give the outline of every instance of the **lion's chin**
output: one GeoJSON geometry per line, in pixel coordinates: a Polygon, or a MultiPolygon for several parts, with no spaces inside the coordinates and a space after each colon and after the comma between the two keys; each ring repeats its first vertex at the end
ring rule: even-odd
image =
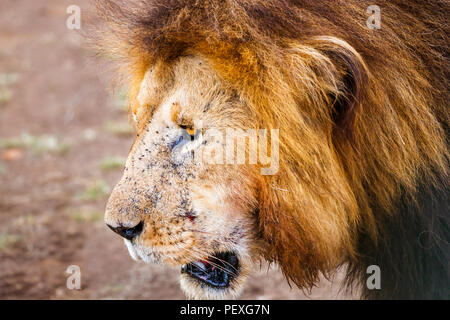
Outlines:
{"type": "Polygon", "coordinates": [[[207,260],[196,261],[182,266],[181,271],[180,280],[181,288],[189,299],[228,299],[238,297],[242,289],[247,269],[234,252],[229,251],[212,254],[207,260]]]}
{"type": "Polygon", "coordinates": [[[201,300],[215,300],[236,299],[241,295],[244,285],[247,276],[242,274],[238,276],[226,287],[214,287],[199,281],[191,276],[185,273],[181,273],[179,279],[181,288],[184,293],[188,299],[201,300]]]}
{"type": "Polygon", "coordinates": [[[198,281],[187,275],[182,273],[180,276],[180,284],[181,288],[188,299],[201,300],[214,300],[235,299],[239,297],[242,291],[243,287],[244,277],[240,277],[236,279],[237,281],[232,284],[226,288],[216,288],[203,284],[199,283],[198,281]]]}
{"type": "MultiPolygon", "coordinates": [[[[239,255],[232,251],[226,251],[213,254],[206,260],[193,261],[182,266],[180,272],[180,286],[188,299],[205,300],[212,300],[235,299],[239,297],[241,293],[250,270],[250,264],[249,259],[240,258],[239,255]]],[[[161,264],[160,256],[155,256],[154,252],[148,252],[141,247],[133,245],[132,241],[124,240],[130,255],[135,261],[142,261],[146,263],[161,264]]]]}

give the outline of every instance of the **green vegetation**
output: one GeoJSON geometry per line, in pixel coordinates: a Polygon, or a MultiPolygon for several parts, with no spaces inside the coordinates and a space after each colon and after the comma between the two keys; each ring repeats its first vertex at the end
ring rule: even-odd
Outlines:
{"type": "Polygon", "coordinates": [[[91,181],[86,187],[85,191],[83,193],[80,197],[81,200],[88,201],[96,201],[105,197],[110,193],[110,187],[104,180],[98,179],[95,180],[91,181]]]}
{"type": "Polygon", "coordinates": [[[70,148],[70,144],[64,141],[60,141],[57,137],[52,135],[34,136],[27,133],[23,133],[20,137],[8,138],[0,139],[0,149],[20,148],[29,149],[36,155],[41,155],[47,153],[65,154],[70,148]]]}
{"type": "Polygon", "coordinates": [[[9,102],[12,98],[13,97],[13,93],[9,87],[14,84],[18,82],[20,78],[20,74],[18,73],[0,73],[0,106],[4,105],[9,102]]]}
{"type": "Polygon", "coordinates": [[[0,233],[0,251],[5,249],[12,245],[13,245],[21,240],[21,237],[18,235],[4,233],[0,233]]]}
{"type": "Polygon", "coordinates": [[[103,218],[103,213],[98,210],[94,209],[80,209],[75,211],[71,213],[71,215],[74,220],[78,222],[94,222],[101,221],[103,218]]]}
{"type": "Polygon", "coordinates": [[[109,295],[113,295],[122,292],[124,289],[124,285],[120,283],[116,283],[116,284],[111,283],[104,286],[101,290],[104,294],[109,295]]]}
{"type": "Polygon", "coordinates": [[[114,96],[114,107],[121,111],[122,111],[126,112],[128,109],[128,95],[127,97],[128,92],[126,91],[128,91],[126,87],[123,87],[119,89],[114,96]]]}
{"type": "Polygon", "coordinates": [[[20,80],[20,74],[15,72],[11,72],[13,73],[0,73],[0,85],[3,86],[7,86],[12,85],[16,83],[20,80]]]}
{"type": "Polygon", "coordinates": [[[5,87],[1,86],[0,87],[0,106],[4,105],[9,102],[12,98],[13,95],[11,90],[5,87]]]}
{"type": "Polygon", "coordinates": [[[18,227],[31,226],[35,225],[36,221],[35,217],[33,215],[29,214],[28,215],[22,216],[14,220],[14,225],[18,227]]]}
{"type": "Polygon", "coordinates": [[[106,157],[102,159],[101,164],[101,169],[104,171],[108,171],[123,168],[125,164],[126,159],[123,157],[118,156],[115,156],[111,157],[106,157]]]}
{"type": "Polygon", "coordinates": [[[105,130],[119,136],[130,137],[134,135],[135,131],[133,127],[127,122],[123,121],[124,122],[117,122],[109,121],[105,123],[105,130]]]}

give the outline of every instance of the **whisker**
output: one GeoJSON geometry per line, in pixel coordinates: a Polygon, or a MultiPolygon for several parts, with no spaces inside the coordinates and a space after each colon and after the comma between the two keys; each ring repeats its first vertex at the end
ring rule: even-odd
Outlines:
{"type": "Polygon", "coordinates": [[[186,251],[192,255],[195,258],[199,260],[205,260],[205,256],[207,256],[208,257],[207,262],[211,265],[217,268],[222,271],[230,274],[234,276],[238,276],[237,275],[233,270],[228,270],[223,267],[220,265],[214,262],[209,260],[210,257],[220,261],[225,264],[230,266],[230,267],[236,271],[238,270],[232,266],[232,265],[225,261],[209,254],[203,252],[195,251],[194,250],[196,249],[185,248],[181,248],[181,249],[186,251]]]}
{"type": "MultiPolygon", "coordinates": [[[[232,265],[226,261],[223,260],[217,257],[211,256],[208,253],[208,257],[213,257],[217,260],[218,260],[223,263],[229,266],[235,270],[237,271],[237,269],[232,265]]],[[[195,232],[207,234],[213,235],[213,233],[203,231],[192,229],[186,229],[188,230],[184,230],[184,232],[195,232]]]]}
{"type": "MultiPolygon", "coordinates": [[[[193,251],[187,248],[180,248],[183,250],[188,251],[189,254],[194,258],[200,261],[205,259],[203,254],[203,257],[199,256],[193,251]]],[[[233,273],[235,272],[231,272],[225,269],[219,265],[218,265],[215,263],[208,261],[208,263],[212,265],[222,271],[225,272],[233,274],[235,276],[237,275],[233,273]]],[[[207,275],[206,271],[199,269],[206,275],[207,275]]]]}
{"type": "Polygon", "coordinates": [[[206,234],[211,235],[215,235],[214,233],[210,232],[203,231],[194,229],[187,229],[181,232],[194,232],[206,234]]]}
{"type": "Polygon", "coordinates": [[[233,274],[234,276],[238,275],[233,271],[238,271],[236,268],[226,261],[223,260],[217,257],[210,254],[207,254],[208,259],[208,263],[209,263],[214,266],[225,272],[233,274]],[[225,264],[226,265],[230,266],[233,270],[227,270],[225,269],[221,266],[214,262],[209,260],[209,258],[212,258],[221,262],[225,264]]]}
{"type": "MultiPolygon", "coordinates": [[[[214,259],[219,261],[229,266],[236,271],[238,271],[235,267],[228,262],[217,257],[210,254],[206,254],[208,258],[214,258],[214,259]]],[[[208,262],[210,262],[209,259],[208,262]]]]}

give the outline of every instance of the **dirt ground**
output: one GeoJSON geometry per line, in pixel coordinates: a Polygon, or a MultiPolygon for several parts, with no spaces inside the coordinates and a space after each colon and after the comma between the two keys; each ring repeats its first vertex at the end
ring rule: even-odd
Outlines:
{"type": "MultiPolygon", "coordinates": [[[[110,70],[93,57],[94,53],[87,49],[78,32],[66,28],[67,7],[74,4],[80,6],[82,15],[91,9],[88,0],[1,0],[0,5],[0,299],[185,299],[178,285],[178,270],[133,262],[120,238],[106,228],[103,222],[103,212],[109,192],[120,177],[124,159],[131,145],[134,133],[129,127],[121,90],[112,90],[110,70]],[[71,265],[78,265],[81,271],[81,290],[69,290],[66,285],[67,269],[71,265]]],[[[319,299],[352,298],[339,290],[339,279],[332,283],[324,281],[307,296],[297,289],[290,289],[279,270],[264,267],[250,279],[242,298],[249,299],[319,299]]]]}

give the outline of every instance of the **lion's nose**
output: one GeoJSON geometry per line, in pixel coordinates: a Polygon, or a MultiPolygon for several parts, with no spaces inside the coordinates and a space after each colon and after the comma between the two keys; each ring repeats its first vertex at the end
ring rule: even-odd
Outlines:
{"type": "Polygon", "coordinates": [[[121,226],[115,227],[108,224],[107,225],[110,229],[124,238],[128,240],[131,240],[137,236],[142,232],[143,228],[143,223],[142,221],[134,227],[129,228],[121,226]]]}

